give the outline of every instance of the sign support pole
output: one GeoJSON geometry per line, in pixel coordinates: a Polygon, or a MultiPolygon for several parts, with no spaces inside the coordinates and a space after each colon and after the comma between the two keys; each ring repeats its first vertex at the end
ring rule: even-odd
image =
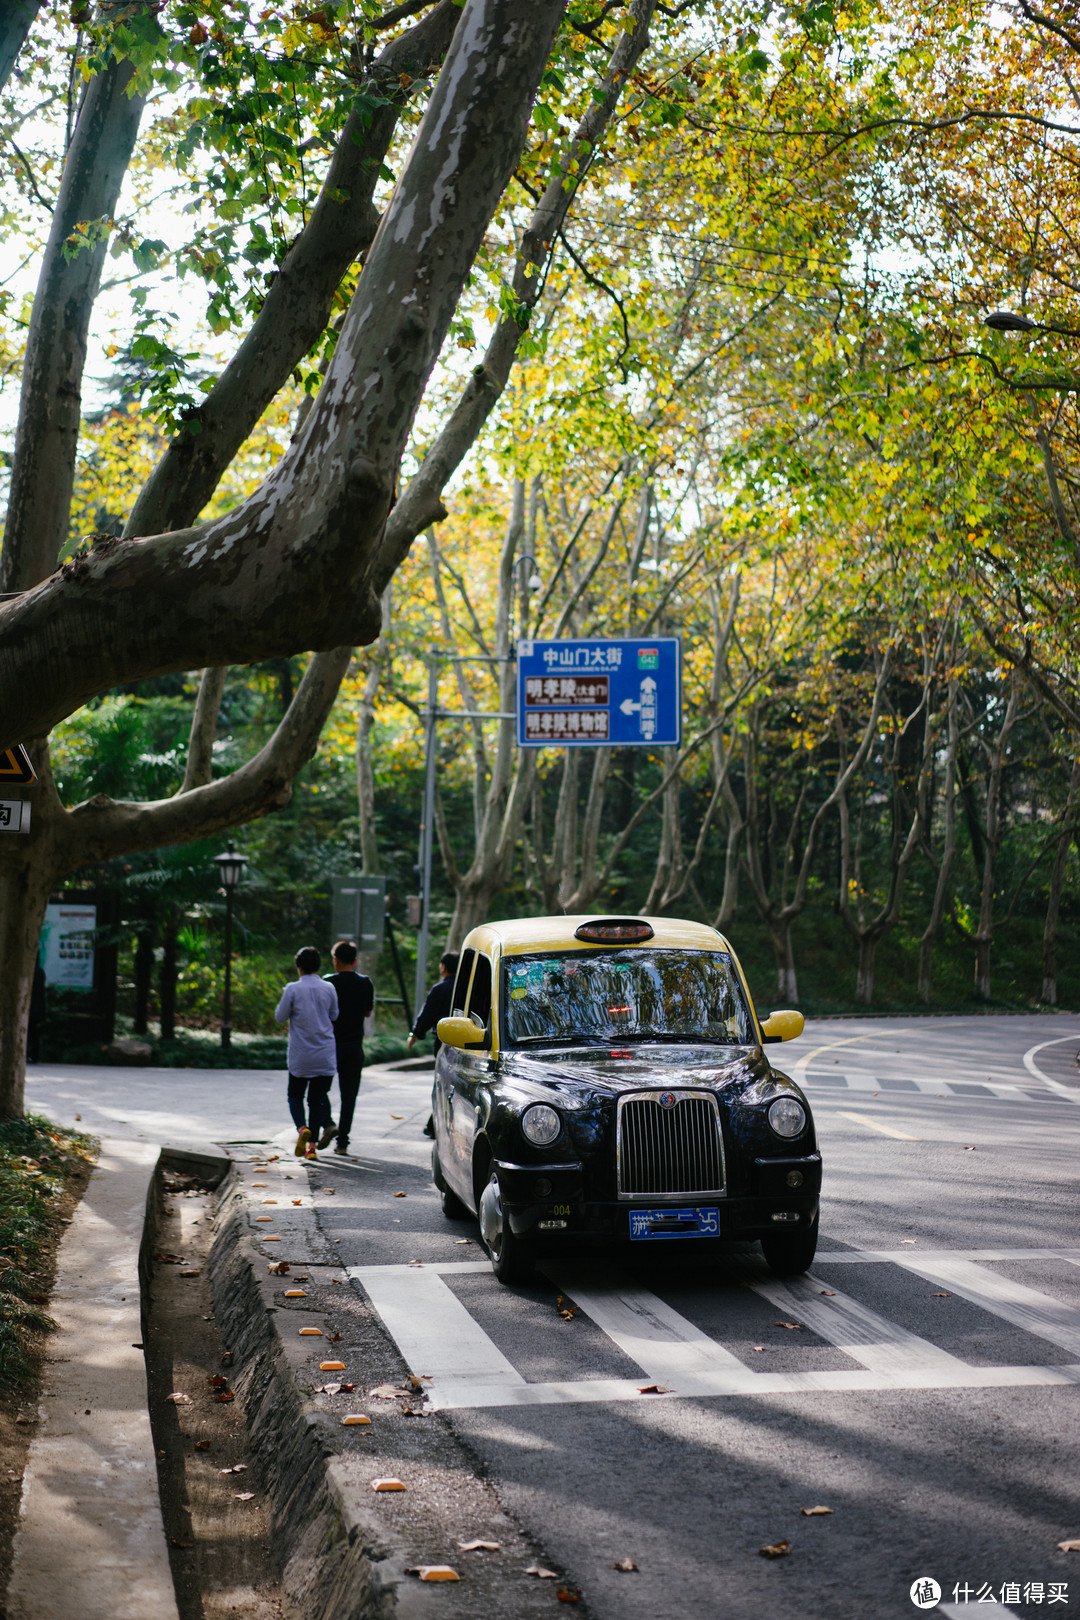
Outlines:
{"type": "Polygon", "coordinates": [[[424,807],[421,827],[420,872],[421,915],[417,943],[415,991],[415,1005],[418,1011],[423,1006],[427,992],[432,858],[434,825],[435,771],[436,766],[438,678],[436,659],[432,658],[429,665],[428,696],[426,715],[426,746],[424,807]]]}

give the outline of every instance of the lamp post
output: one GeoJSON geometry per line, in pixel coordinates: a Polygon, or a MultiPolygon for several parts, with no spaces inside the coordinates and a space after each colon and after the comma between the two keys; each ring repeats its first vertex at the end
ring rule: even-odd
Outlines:
{"type": "Polygon", "coordinates": [[[232,945],[232,904],[233,894],[243,875],[248,862],[246,857],[235,852],[231,840],[225,853],[215,857],[214,862],[217,868],[219,883],[225,894],[226,908],[224,997],[221,1031],[221,1044],[223,1049],[229,1050],[231,1041],[231,967],[232,945]]]}
{"type": "Polygon", "coordinates": [[[984,317],[983,325],[992,330],[1002,332],[1048,332],[1073,337],[1080,337],[1080,330],[1072,329],[1050,323],[1034,322],[1024,315],[1010,310],[997,310],[984,317]]]}

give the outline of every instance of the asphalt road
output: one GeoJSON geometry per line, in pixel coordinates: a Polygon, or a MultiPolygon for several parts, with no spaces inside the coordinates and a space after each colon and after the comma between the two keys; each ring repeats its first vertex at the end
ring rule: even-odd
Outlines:
{"type": "MultiPolygon", "coordinates": [[[[600,1620],[850,1620],[915,1614],[911,1584],[932,1579],[943,1589],[932,1613],[1068,1614],[1080,1607],[1080,1552],[1060,1553],[1057,1542],[1080,1537],[1080,1253],[1076,1185],[1080,1108],[1080,1019],[1065,1017],[820,1022],[782,1054],[814,1105],[825,1163],[821,1248],[810,1279],[780,1285],[751,1250],[703,1267],[668,1243],[641,1257],[556,1262],[528,1288],[505,1289],[490,1274],[473,1223],[444,1220],[427,1173],[428,1075],[369,1071],[354,1128],[352,1163],[327,1155],[310,1176],[319,1222],[376,1316],[513,1513],[600,1620]],[[758,1552],[787,1540],[791,1550],[772,1559],[758,1552]]],[[[85,1128],[171,1140],[290,1140],[281,1076],[180,1071],[109,1071],[39,1066],[28,1086],[32,1103],[65,1123],[79,1112],[85,1128]]]]}

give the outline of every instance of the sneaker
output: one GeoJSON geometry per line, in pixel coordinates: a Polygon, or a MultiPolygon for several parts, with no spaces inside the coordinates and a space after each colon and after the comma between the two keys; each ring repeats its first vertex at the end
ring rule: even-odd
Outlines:
{"type": "Polygon", "coordinates": [[[305,1149],[304,1156],[305,1161],[313,1161],[317,1162],[317,1153],[314,1144],[309,1142],[305,1149]]]}
{"type": "Polygon", "coordinates": [[[320,1136],[317,1144],[320,1149],[326,1149],[335,1136],[338,1127],[331,1121],[325,1128],[320,1136]]]}
{"type": "Polygon", "coordinates": [[[300,1130],[294,1150],[295,1156],[300,1157],[304,1156],[311,1142],[311,1131],[306,1127],[300,1130]]]}
{"type": "Polygon", "coordinates": [[[335,1146],[335,1151],[340,1155],[346,1155],[348,1152],[348,1139],[339,1136],[336,1141],[335,1146]]]}

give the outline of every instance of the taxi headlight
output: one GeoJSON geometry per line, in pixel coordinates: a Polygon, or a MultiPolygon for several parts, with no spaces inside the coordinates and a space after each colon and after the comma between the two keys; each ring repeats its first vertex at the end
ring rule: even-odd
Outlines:
{"type": "Polygon", "coordinates": [[[800,1103],[791,1097],[782,1097],[773,1102],[768,1111],[769,1124],[777,1135],[786,1139],[791,1139],[801,1134],[806,1124],[806,1112],[800,1103]]]}
{"type": "Polygon", "coordinates": [[[521,1119],[521,1128],[527,1140],[534,1145],[543,1146],[551,1144],[559,1136],[561,1129],[561,1120],[559,1114],[552,1108],[546,1105],[534,1105],[526,1110],[521,1119]]]}

